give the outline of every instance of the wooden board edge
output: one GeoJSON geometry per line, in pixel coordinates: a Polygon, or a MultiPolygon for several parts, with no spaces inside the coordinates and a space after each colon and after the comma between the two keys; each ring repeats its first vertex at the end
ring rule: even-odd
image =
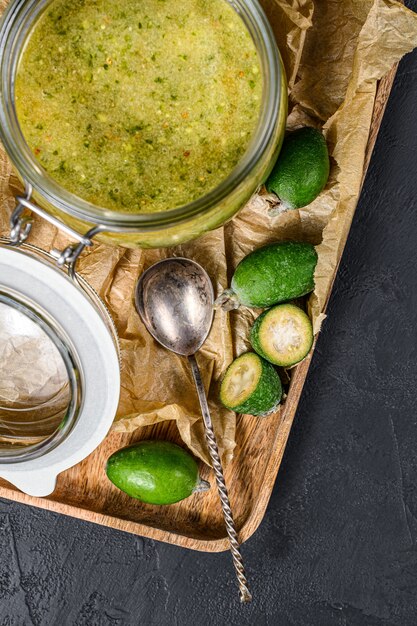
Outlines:
{"type": "Polygon", "coordinates": [[[172,533],[144,524],[109,515],[94,512],[89,509],[39,497],[30,496],[12,487],[0,487],[0,498],[16,501],[16,502],[71,517],[117,530],[190,549],[207,552],[220,552],[228,549],[228,539],[201,540],[172,533]]]}

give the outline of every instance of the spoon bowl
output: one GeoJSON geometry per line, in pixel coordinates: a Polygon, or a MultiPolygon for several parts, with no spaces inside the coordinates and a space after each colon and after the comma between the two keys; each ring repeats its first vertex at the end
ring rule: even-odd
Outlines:
{"type": "Polygon", "coordinates": [[[192,355],[200,349],[209,334],[213,319],[213,308],[214,296],[211,281],[205,270],[197,263],[189,259],[180,257],[166,259],[156,263],[143,273],[138,282],[135,295],[136,307],[150,334],[161,344],[169,350],[184,356],[192,355]]]}

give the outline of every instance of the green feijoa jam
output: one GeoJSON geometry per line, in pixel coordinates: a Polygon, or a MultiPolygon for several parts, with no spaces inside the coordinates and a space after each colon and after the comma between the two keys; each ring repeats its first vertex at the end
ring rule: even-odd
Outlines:
{"type": "Polygon", "coordinates": [[[292,304],[280,304],[264,312],[256,319],[251,331],[250,337],[252,346],[259,355],[276,365],[284,367],[290,367],[304,359],[311,349],[313,342],[313,329],[311,321],[306,313],[299,307],[292,304]]]}
{"type": "Polygon", "coordinates": [[[258,249],[248,255],[240,262],[235,271],[231,283],[231,288],[227,290],[217,299],[216,304],[226,310],[237,308],[241,305],[252,307],[267,307],[282,302],[300,297],[314,290],[314,274],[317,261],[317,254],[313,245],[303,242],[282,242],[268,245],[258,249]]]}
{"type": "Polygon", "coordinates": [[[312,127],[305,127],[292,132],[286,137],[277,161],[266,183],[267,190],[277,195],[280,201],[279,207],[272,209],[276,213],[291,209],[301,208],[313,202],[321,192],[327,183],[330,168],[328,151],[326,142],[321,132],[312,127]]]}
{"type": "Polygon", "coordinates": [[[171,504],[187,498],[196,491],[205,491],[209,486],[207,482],[200,480],[197,462],[188,452],[179,446],[168,441],[152,440],[145,440],[117,451],[108,459],[106,467],[107,476],[115,486],[130,496],[149,504],[164,505],[171,504]]]}
{"type": "Polygon", "coordinates": [[[275,411],[281,401],[282,393],[282,387],[280,379],[273,366],[255,353],[245,353],[234,360],[227,370],[221,385],[220,394],[220,400],[224,406],[236,412],[257,416],[265,416],[275,411]]]}
{"type": "Polygon", "coordinates": [[[61,187],[98,207],[126,213],[154,213],[182,206],[208,193],[229,176],[247,149],[259,120],[263,83],[257,50],[243,20],[226,0],[140,0],[52,0],[33,27],[20,59],[15,84],[15,98],[18,120],[24,137],[42,167],[61,187]]]}

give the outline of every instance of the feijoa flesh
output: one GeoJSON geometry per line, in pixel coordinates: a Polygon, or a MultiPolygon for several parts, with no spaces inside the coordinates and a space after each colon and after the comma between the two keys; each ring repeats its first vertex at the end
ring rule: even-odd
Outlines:
{"type": "Polygon", "coordinates": [[[197,462],[186,450],[175,444],[167,441],[153,440],[144,440],[115,452],[107,461],[106,472],[108,477],[113,484],[128,495],[146,503],[161,505],[171,504],[187,498],[196,491],[203,491],[209,488],[209,483],[200,479],[197,462]]]}
{"type": "Polygon", "coordinates": [[[276,214],[288,210],[302,208],[314,201],[326,185],[329,175],[329,158],[327,146],[325,139],[319,130],[309,127],[305,127],[289,133],[285,139],[277,161],[266,183],[267,192],[276,194],[280,203],[270,211],[276,214]]]}
{"type": "Polygon", "coordinates": [[[264,312],[256,319],[251,331],[250,339],[254,350],[262,357],[271,363],[284,367],[289,367],[303,360],[309,352],[313,343],[313,331],[312,324],[307,314],[299,307],[292,304],[282,304],[274,307],[264,312]]]}
{"type": "Polygon", "coordinates": [[[311,243],[286,241],[286,242],[274,243],[260,248],[246,256],[239,264],[236,269],[231,282],[231,288],[224,291],[216,301],[216,305],[226,310],[238,308],[242,304],[249,307],[266,307],[300,297],[314,290],[314,273],[317,262],[317,252],[311,243]]]}
{"type": "Polygon", "coordinates": [[[275,411],[281,401],[282,393],[282,387],[280,379],[274,367],[255,353],[247,352],[236,358],[228,368],[222,382],[220,392],[220,400],[224,406],[236,412],[257,416],[265,416],[275,411]]]}

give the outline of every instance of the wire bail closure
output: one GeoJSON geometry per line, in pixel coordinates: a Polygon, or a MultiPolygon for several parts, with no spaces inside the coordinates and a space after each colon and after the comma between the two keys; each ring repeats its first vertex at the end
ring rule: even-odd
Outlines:
{"type": "Polygon", "coordinates": [[[31,201],[32,192],[33,190],[32,185],[27,183],[25,189],[25,195],[16,197],[17,204],[10,218],[10,241],[12,245],[18,246],[26,240],[30,234],[33,222],[33,217],[23,213],[27,210],[41,217],[56,227],[70,237],[76,240],[78,243],[69,244],[64,250],[52,249],[51,254],[56,260],[58,267],[67,267],[69,275],[75,279],[75,268],[79,257],[85,248],[93,245],[92,238],[98,233],[106,229],[101,225],[97,225],[93,227],[84,235],[65,224],[59,219],[49,213],[31,201]]]}

